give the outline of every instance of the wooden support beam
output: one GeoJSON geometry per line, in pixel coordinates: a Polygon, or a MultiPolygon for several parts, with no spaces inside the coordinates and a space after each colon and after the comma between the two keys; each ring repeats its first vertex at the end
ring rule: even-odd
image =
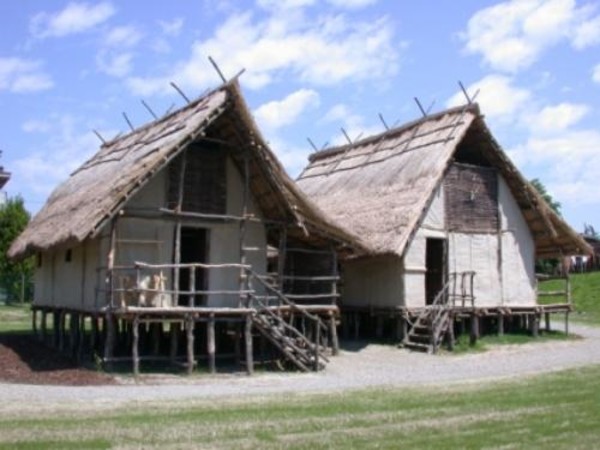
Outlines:
{"type": "Polygon", "coordinates": [[[537,338],[539,335],[539,326],[540,318],[539,314],[536,313],[529,316],[530,325],[530,329],[532,336],[537,338]]]}
{"type": "Polygon", "coordinates": [[[133,319],[133,328],[132,332],[133,336],[132,343],[132,351],[133,367],[133,371],[134,377],[139,377],[139,361],[140,363],[139,356],[139,315],[136,314],[133,319]]]}
{"type": "Polygon", "coordinates": [[[477,314],[473,313],[471,315],[471,323],[470,344],[471,346],[475,345],[479,337],[479,318],[477,314]]]}
{"type": "Polygon", "coordinates": [[[214,314],[211,314],[207,323],[207,347],[208,365],[208,369],[211,374],[216,373],[216,359],[215,352],[216,354],[215,333],[215,319],[214,314]]]}
{"type": "Polygon", "coordinates": [[[59,315],[59,334],[58,347],[59,351],[64,351],[65,347],[65,339],[66,317],[66,311],[64,310],[60,310],[59,315]]]}
{"type": "Polygon", "coordinates": [[[331,345],[332,351],[332,355],[337,356],[339,353],[339,343],[337,329],[337,325],[335,316],[331,312],[330,315],[329,321],[330,329],[331,345]]]}
{"type": "Polygon", "coordinates": [[[248,375],[252,375],[254,372],[253,351],[252,332],[252,318],[249,313],[246,317],[245,327],[244,334],[246,350],[246,368],[248,375]]]}
{"type": "Polygon", "coordinates": [[[186,318],[186,326],[187,348],[187,370],[188,376],[192,374],[194,370],[194,328],[195,324],[192,316],[188,315],[186,318]]]}
{"type": "Polygon", "coordinates": [[[497,333],[500,337],[504,335],[504,315],[500,313],[498,315],[497,321],[498,319],[498,328],[497,333]]]}
{"type": "Polygon", "coordinates": [[[545,319],[545,330],[546,332],[550,332],[551,331],[550,316],[550,315],[547,311],[544,315],[545,319]]]}
{"type": "Polygon", "coordinates": [[[41,334],[40,338],[41,342],[45,343],[47,338],[47,311],[42,309],[41,314],[41,326],[40,324],[41,330],[41,334]]]}
{"type": "Polygon", "coordinates": [[[35,309],[32,309],[32,329],[34,337],[38,339],[39,341],[37,322],[37,309],[33,308],[35,309]]]}
{"type": "Polygon", "coordinates": [[[115,325],[113,315],[108,311],[105,316],[104,322],[106,334],[105,340],[104,353],[104,359],[107,364],[107,369],[110,370],[111,366],[110,360],[112,359],[113,355],[114,344],[115,336],[115,325]]]}

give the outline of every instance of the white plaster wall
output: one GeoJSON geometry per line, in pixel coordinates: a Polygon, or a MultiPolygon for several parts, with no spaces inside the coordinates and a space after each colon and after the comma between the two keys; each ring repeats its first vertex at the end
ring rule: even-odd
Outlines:
{"type": "Polygon", "coordinates": [[[498,239],[497,234],[479,234],[449,233],[449,272],[456,272],[475,271],[474,286],[475,306],[498,306],[502,304],[501,287],[498,266],[498,239]]]}
{"type": "Polygon", "coordinates": [[[499,176],[499,204],[502,229],[502,261],[503,295],[504,303],[508,305],[531,305],[537,302],[535,287],[536,283],[535,274],[535,244],[528,226],[509,188],[503,179],[499,176]]]}
{"type": "Polygon", "coordinates": [[[342,267],[342,274],[344,282],[342,293],[342,306],[370,307],[391,307],[402,306],[402,276],[400,259],[393,256],[388,256],[343,262],[342,267]]]}

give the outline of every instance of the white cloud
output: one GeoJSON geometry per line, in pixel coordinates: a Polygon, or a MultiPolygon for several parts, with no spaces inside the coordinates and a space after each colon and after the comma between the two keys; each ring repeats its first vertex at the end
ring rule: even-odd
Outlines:
{"type": "Polygon", "coordinates": [[[103,45],[108,47],[131,48],[138,44],[143,36],[142,32],[136,27],[132,25],[125,26],[113,27],[106,35],[103,41],[103,45]]]}
{"type": "Polygon", "coordinates": [[[21,126],[22,130],[27,133],[45,133],[51,130],[51,125],[46,121],[32,119],[24,122],[21,126]]]}
{"type": "Polygon", "coordinates": [[[257,5],[263,8],[268,10],[275,9],[287,10],[291,9],[302,8],[314,5],[317,0],[257,0],[257,5]]]}
{"type": "MultiPolygon", "coordinates": [[[[478,90],[480,92],[475,100],[479,103],[483,114],[490,118],[499,119],[516,119],[515,115],[520,112],[526,103],[531,98],[531,94],[528,90],[514,86],[512,77],[501,75],[493,74],[487,76],[466,88],[472,97],[478,90]]],[[[447,101],[447,106],[457,106],[467,102],[462,92],[458,92],[447,101]]]]}
{"type": "Polygon", "coordinates": [[[184,24],[184,19],[180,17],[179,18],[175,18],[169,21],[158,20],[158,22],[161,29],[162,33],[168,36],[177,36],[180,34],[184,24]]]}
{"type": "Polygon", "coordinates": [[[567,39],[577,50],[600,42],[600,16],[590,17],[594,9],[585,6],[578,8],[574,0],[510,0],[483,9],[474,14],[468,22],[467,30],[461,35],[466,42],[465,48],[467,52],[481,55],[486,63],[494,69],[510,72],[516,72],[533,64],[546,49],[567,39]]]}
{"type": "MultiPolygon", "coordinates": [[[[16,192],[31,191],[41,198],[46,198],[57,184],[65,180],[69,175],[73,171],[99,149],[99,142],[96,136],[90,131],[82,133],[80,129],[81,124],[73,116],[65,115],[54,119],[46,124],[52,132],[51,137],[46,141],[43,151],[30,149],[23,158],[11,162],[11,167],[14,167],[12,180],[13,188],[16,192]]],[[[103,135],[111,135],[111,132],[103,131],[103,135]]]]}
{"type": "Polygon", "coordinates": [[[15,93],[19,93],[36,92],[52,88],[54,84],[50,76],[41,70],[42,62],[14,57],[4,58],[0,57],[0,91],[5,90],[15,93]]]}
{"type": "Polygon", "coordinates": [[[545,107],[531,115],[525,116],[524,121],[529,127],[532,133],[554,133],[561,132],[565,130],[578,122],[588,113],[590,109],[587,105],[570,103],[564,103],[545,107]]]}
{"type": "MultiPolygon", "coordinates": [[[[371,125],[366,125],[364,117],[354,112],[345,104],[337,104],[330,108],[321,120],[325,123],[336,123],[347,133],[353,142],[384,131],[381,124],[371,125]]],[[[340,132],[333,135],[328,146],[343,145],[349,143],[340,129],[340,132]]]]}
{"type": "Polygon", "coordinates": [[[593,71],[592,78],[596,83],[600,83],[600,64],[598,64],[594,67],[593,71]]]}
{"type": "Polygon", "coordinates": [[[549,188],[556,199],[564,203],[581,204],[600,203],[600,190],[592,188],[597,185],[597,175],[600,171],[600,132],[593,130],[582,130],[578,131],[567,131],[558,136],[550,137],[531,137],[523,144],[511,150],[510,154],[515,156],[521,161],[546,169],[544,182],[549,188]]]}
{"type": "Polygon", "coordinates": [[[254,114],[260,126],[271,129],[276,129],[294,123],[301,114],[308,109],[317,107],[320,102],[319,94],[316,91],[308,89],[301,89],[278,101],[272,101],[262,105],[255,110],[254,114]]]}
{"type": "Polygon", "coordinates": [[[311,20],[298,20],[298,16],[270,16],[265,19],[255,21],[250,13],[232,15],[217,29],[213,37],[204,41],[197,41],[193,44],[190,57],[174,66],[170,72],[162,76],[130,78],[129,85],[136,94],[146,95],[158,92],[171,92],[168,83],[173,79],[183,88],[201,89],[215,82],[216,77],[207,60],[209,55],[215,58],[226,76],[232,76],[243,68],[247,69],[244,77],[245,85],[251,88],[258,89],[283,78],[294,79],[314,85],[334,85],[343,81],[364,81],[389,77],[397,72],[399,55],[403,43],[394,42],[392,28],[385,17],[375,21],[348,23],[343,16],[332,16],[311,20]]]}
{"type": "Polygon", "coordinates": [[[377,0],[328,0],[328,3],[339,8],[358,9],[371,5],[377,2],[377,0]]]}
{"type": "Polygon", "coordinates": [[[96,61],[99,70],[111,76],[121,78],[127,76],[132,70],[132,63],[133,55],[130,53],[114,53],[106,51],[101,51],[97,54],[96,61]]]}
{"type": "Polygon", "coordinates": [[[40,38],[53,37],[62,37],[87,31],[108,20],[115,13],[115,9],[110,2],[103,2],[93,5],[86,3],[71,2],[63,10],[52,13],[42,12],[35,15],[30,22],[30,30],[34,37],[40,38]]]}

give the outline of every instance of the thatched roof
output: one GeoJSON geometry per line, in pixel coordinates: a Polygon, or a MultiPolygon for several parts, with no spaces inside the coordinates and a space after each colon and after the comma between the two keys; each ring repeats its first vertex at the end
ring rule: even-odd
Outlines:
{"type": "Polygon", "coordinates": [[[331,219],[341,224],[365,241],[374,253],[402,255],[422,219],[435,192],[442,182],[446,172],[459,150],[470,153],[469,158],[496,168],[504,178],[517,201],[534,237],[538,258],[590,251],[585,242],[549,207],[530,183],[525,180],[492,136],[475,103],[447,110],[367,138],[355,143],[318,152],[310,156],[310,162],[297,181],[302,190],[325,211],[331,219]]]}
{"type": "Polygon", "coordinates": [[[244,154],[249,153],[250,188],[261,211],[269,219],[299,225],[291,231],[292,236],[315,243],[319,240],[330,240],[359,249],[363,248],[359,240],[338,226],[327,221],[322,212],[304,196],[287,174],[260,134],[241,94],[237,79],[225,84],[172,113],[102,145],[98,153],[86,162],[52,193],[44,206],[10,248],[9,257],[16,258],[63,245],[72,245],[97,236],[105,226],[148,181],[194,141],[208,140],[223,143],[229,148],[229,153],[238,167],[243,167],[244,154]]]}

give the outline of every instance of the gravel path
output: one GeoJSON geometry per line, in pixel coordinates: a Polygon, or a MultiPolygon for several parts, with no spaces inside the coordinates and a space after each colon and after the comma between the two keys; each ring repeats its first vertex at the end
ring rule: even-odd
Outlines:
{"type": "Polygon", "coordinates": [[[258,374],[252,377],[241,375],[198,376],[188,379],[180,377],[144,377],[142,382],[114,386],[45,386],[10,384],[0,384],[0,413],[18,410],[66,406],[109,407],[118,406],[130,402],[142,402],[162,400],[192,399],[199,400],[207,398],[289,393],[296,392],[342,391],[348,389],[371,387],[412,387],[426,384],[469,383],[501,378],[529,375],[600,363],[600,329],[581,325],[572,325],[570,329],[584,339],[498,347],[486,352],[461,355],[428,355],[400,350],[392,346],[370,344],[363,347],[342,351],[340,356],[333,358],[324,372],[304,374],[258,374]]]}

